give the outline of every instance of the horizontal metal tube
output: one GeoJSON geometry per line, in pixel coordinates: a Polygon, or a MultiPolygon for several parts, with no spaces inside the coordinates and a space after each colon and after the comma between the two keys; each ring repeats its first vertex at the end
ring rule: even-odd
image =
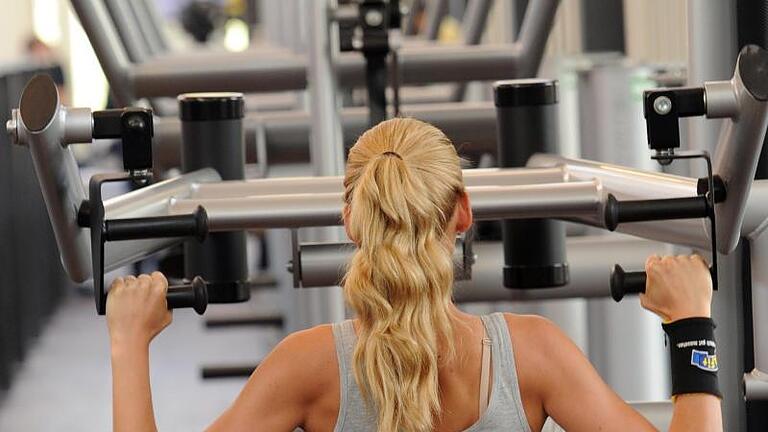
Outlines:
{"type": "MultiPolygon", "coordinates": [[[[188,214],[202,205],[208,214],[210,231],[228,231],[255,228],[276,228],[330,226],[341,225],[342,193],[329,193],[253,196],[249,197],[216,199],[174,199],[171,203],[171,214],[188,214]]],[[[580,217],[600,219],[604,200],[598,184],[594,182],[580,182],[515,186],[477,186],[467,188],[475,219],[562,217],[580,217]]]]}
{"type": "MultiPolygon", "coordinates": [[[[512,290],[504,288],[502,283],[503,252],[501,243],[474,243],[473,248],[476,258],[472,270],[472,280],[457,281],[454,297],[457,302],[479,302],[513,300],[517,301],[565,298],[593,298],[610,296],[609,278],[611,265],[617,261],[631,268],[642,268],[648,255],[669,253],[670,247],[666,244],[618,235],[601,235],[572,238],[567,238],[567,251],[571,276],[571,282],[564,287],[530,290],[512,290]]],[[[355,249],[352,244],[321,244],[303,245],[301,249],[301,270],[302,286],[307,287],[333,286],[338,284],[355,249]]],[[[453,259],[461,260],[460,256],[453,259]]]]}
{"type": "MultiPolygon", "coordinates": [[[[427,84],[445,82],[485,81],[503,79],[516,76],[520,58],[520,44],[508,44],[506,45],[454,46],[449,45],[415,46],[405,47],[399,51],[399,66],[402,84],[427,84]]],[[[336,67],[339,84],[346,87],[361,86],[365,84],[365,60],[359,53],[342,53],[338,58],[336,67]]]]}
{"type": "MultiPolygon", "coordinates": [[[[190,196],[193,184],[220,181],[220,177],[214,169],[203,169],[171,179],[109,199],[104,202],[105,214],[105,219],[125,219],[164,216],[169,215],[169,203],[171,198],[181,198],[190,196]]],[[[105,270],[109,271],[140,260],[162,249],[178,244],[182,240],[171,238],[160,238],[114,242],[105,244],[105,270]]]]}
{"type": "MultiPolygon", "coordinates": [[[[537,154],[530,159],[527,165],[531,167],[550,167],[559,166],[563,167],[569,180],[574,181],[599,180],[605,193],[613,194],[619,201],[630,200],[641,200],[691,197],[697,195],[697,179],[641,170],[599,162],[565,158],[557,155],[537,154]]],[[[711,248],[709,238],[708,223],[703,219],[692,219],[690,220],[669,220],[658,222],[633,222],[619,225],[617,231],[649,239],[668,242],[707,250],[711,248]]],[[[597,226],[603,226],[605,220],[579,217],[574,221],[597,226]]]]}
{"type": "MultiPolygon", "coordinates": [[[[339,285],[346,271],[347,265],[355,250],[354,243],[318,243],[302,244],[300,248],[300,255],[301,286],[305,288],[335,286],[339,285]]],[[[464,252],[462,241],[458,239],[453,257],[456,280],[464,280],[466,274],[463,270],[464,252]]],[[[289,265],[290,271],[296,271],[296,264],[289,265]]]]}
{"type": "Polygon", "coordinates": [[[455,301],[468,302],[507,301],[521,301],[568,298],[601,298],[610,296],[610,270],[614,262],[631,269],[642,268],[648,255],[669,253],[671,249],[667,244],[619,235],[598,235],[596,236],[570,237],[566,238],[566,245],[570,275],[570,282],[563,287],[527,290],[516,290],[503,288],[502,269],[504,264],[503,253],[500,243],[484,243],[476,242],[473,246],[476,259],[472,269],[472,280],[456,282],[454,295],[455,301]]]}
{"type": "MultiPolygon", "coordinates": [[[[343,176],[327,176],[325,177],[304,177],[274,178],[194,184],[191,197],[197,199],[220,198],[303,193],[338,193],[343,191],[343,176]]],[[[561,168],[535,168],[505,169],[491,168],[489,169],[472,169],[462,170],[466,186],[502,186],[527,185],[564,182],[565,177],[561,168]]]]}
{"type": "MultiPolygon", "coordinates": [[[[493,105],[485,102],[463,102],[461,103],[436,103],[404,106],[402,110],[403,115],[416,118],[432,124],[441,129],[460,150],[461,155],[475,156],[485,153],[496,153],[496,119],[493,105]]],[[[309,163],[309,137],[311,118],[309,113],[302,111],[284,111],[282,112],[250,114],[244,119],[248,163],[265,162],[258,160],[257,147],[263,145],[266,151],[267,164],[296,163],[309,163]]],[[[154,157],[155,167],[167,168],[180,166],[181,130],[180,120],[173,118],[155,117],[154,124],[155,138],[154,157]]],[[[369,128],[367,108],[344,108],[341,113],[344,143],[348,147],[352,146],[360,135],[369,128]]]]}
{"type": "MultiPolygon", "coordinates": [[[[225,91],[256,92],[268,92],[305,89],[307,85],[307,61],[305,57],[292,54],[265,55],[246,51],[235,55],[218,58],[214,57],[198,63],[193,67],[183,67],[177,62],[152,59],[132,67],[130,75],[136,97],[174,96],[186,92],[225,91]]],[[[448,82],[503,79],[512,76],[516,76],[520,61],[520,44],[506,45],[466,46],[405,46],[399,51],[401,80],[402,84],[425,84],[448,82]]],[[[346,88],[365,85],[365,60],[359,52],[340,53],[336,65],[336,70],[339,83],[346,88]]]]}
{"type": "Polygon", "coordinates": [[[304,89],[307,85],[306,73],[307,67],[306,58],[291,54],[271,55],[266,58],[260,53],[243,52],[229,57],[218,58],[197,62],[194,67],[181,65],[175,62],[165,62],[162,58],[152,59],[132,67],[129,72],[136,98],[147,97],[176,96],[182,93],[193,92],[226,91],[249,92],[269,92],[304,89]]]}

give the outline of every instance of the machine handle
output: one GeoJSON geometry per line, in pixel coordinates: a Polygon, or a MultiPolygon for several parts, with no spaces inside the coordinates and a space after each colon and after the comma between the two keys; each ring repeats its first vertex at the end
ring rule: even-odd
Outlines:
{"type": "Polygon", "coordinates": [[[620,265],[616,264],[613,269],[610,279],[610,286],[611,296],[616,302],[620,302],[626,294],[639,294],[645,292],[647,277],[646,273],[644,271],[632,272],[626,272],[620,265]]]}
{"type": "Polygon", "coordinates": [[[168,309],[189,308],[193,308],[198,315],[202,315],[206,310],[208,303],[208,296],[207,283],[201,276],[196,276],[190,284],[179,285],[173,286],[169,286],[166,297],[168,309]]]}
{"type": "Polygon", "coordinates": [[[709,216],[709,207],[706,196],[701,196],[651,200],[619,201],[609,193],[605,210],[605,227],[613,232],[620,223],[633,222],[679,219],[703,218],[709,216]]]}
{"type": "Polygon", "coordinates": [[[139,239],[174,237],[194,237],[203,242],[208,232],[208,221],[207,214],[204,208],[200,206],[192,213],[184,215],[138,218],[104,220],[104,241],[134,240],[139,239]]]}
{"type": "MultiPolygon", "coordinates": [[[[646,271],[626,272],[620,265],[616,264],[613,269],[610,279],[610,286],[611,296],[616,302],[620,302],[626,294],[636,294],[645,293],[646,288],[647,276],[646,271]]],[[[714,279],[713,269],[709,268],[714,279]]],[[[716,289],[717,285],[713,283],[713,288],[716,289]]]]}

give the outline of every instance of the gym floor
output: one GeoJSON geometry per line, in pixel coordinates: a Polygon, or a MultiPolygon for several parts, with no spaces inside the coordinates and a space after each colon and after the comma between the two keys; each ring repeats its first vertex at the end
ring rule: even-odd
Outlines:
{"type": "MultiPolygon", "coordinates": [[[[40,338],[35,340],[15,379],[12,389],[0,399],[0,431],[17,432],[79,431],[83,432],[111,430],[111,385],[108,334],[104,317],[96,317],[92,297],[72,292],[49,322],[40,338]]],[[[204,320],[189,310],[174,311],[174,322],[152,343],[151,366],[153,395],[159,430],[170,432],[203,430],[232,402],[245,382],[244,378],[208,380],[199,379],[202,364],[249,364],[264,356],[283,335],[276,329],[259,329],[252,327],[217,329],[205,329],[204,320]]],[[[214,305],[206,315],[215,315],[217,311],[214,305]]],[[[248,302],[243,308],[254,308],[255,302],[248,302]]]]}

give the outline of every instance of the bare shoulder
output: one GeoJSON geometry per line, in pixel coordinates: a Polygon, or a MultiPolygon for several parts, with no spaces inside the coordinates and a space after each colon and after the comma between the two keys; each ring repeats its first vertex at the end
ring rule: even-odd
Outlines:
{"type": "Polygon", "coordinates": [[[281,377],[284,385],[300,388],[305,395],[310,397],[319,393],[330,384],[338,381],[338,365],[336,357],[334,338],[331,325],[321,325],[313,328],[292,333],[283,339],[272,351],[259,368],[281,377]]]}
{"type": "Polygon", "coordinates": [[[334,338],[331,324],[324,324],[308,329],[295,332],[289,335],[281,341],[275,349],[275,353],[283,357],[292,364],[302,369],[326,368],[331,361],[336,366],[336,355],[334,338]]]}
{"type": "Polygon", "coordinates": [[[312,328],[295,332],[290,334],[280,342],[276,350],[286,351],[292,354],[307,354],[311,353],[321,357],[325,354],[333,354],[335,357],[335,346],[332,328],[331,324],[324,324],[312,328]]]}
{"type": "Polygon", "coordinates": [[[517,337],[525,341],[535,341],[539,344],[560,343],[563,339],[568,340],[568,338],[556,324],[550,320],[544,317],[536,315],[523,315],[508,313],[503,314],[508,326],[510,334],[513,338],[517,337]]]}
{"type": "Polygon", "coordinates": [[[521,315],[506,313],[504,315],[514,347],[516,357],[520,357],[522,362],[543,366],[566,361],[574,355],[580,354],[579,349],[559,327],[549,319],[536,315],[521,315]]]}

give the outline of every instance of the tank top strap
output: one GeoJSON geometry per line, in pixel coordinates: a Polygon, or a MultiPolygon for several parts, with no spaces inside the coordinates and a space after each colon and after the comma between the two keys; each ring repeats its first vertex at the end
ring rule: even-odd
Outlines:
{"type": "Polygon", "coordinates": [[[492,341],[492,359],[493,379],[495,383],[494,390],[499,390],[498,399],[507,408],[509,414],[514,413],[519,423],[520,431],[530,431],[530,427],[526,418],[519,386],[513,347],[508,325],[503,313],[498,312],[488,315],[481,316],[489,336],[492,341]]]}
{"type": "Polygon", "coordinates": [[[353,362],[355,345],[357,338],[352,320],[347,320],[340,323],[334,323],[332,327],[333,331],[339,368],[340,383],[340,402],[339,411],[334,432],[361,431],[376,430],[371,428],[376,426],[376,418],[363,399],[362,395],[354,377],[353,362]]]}

